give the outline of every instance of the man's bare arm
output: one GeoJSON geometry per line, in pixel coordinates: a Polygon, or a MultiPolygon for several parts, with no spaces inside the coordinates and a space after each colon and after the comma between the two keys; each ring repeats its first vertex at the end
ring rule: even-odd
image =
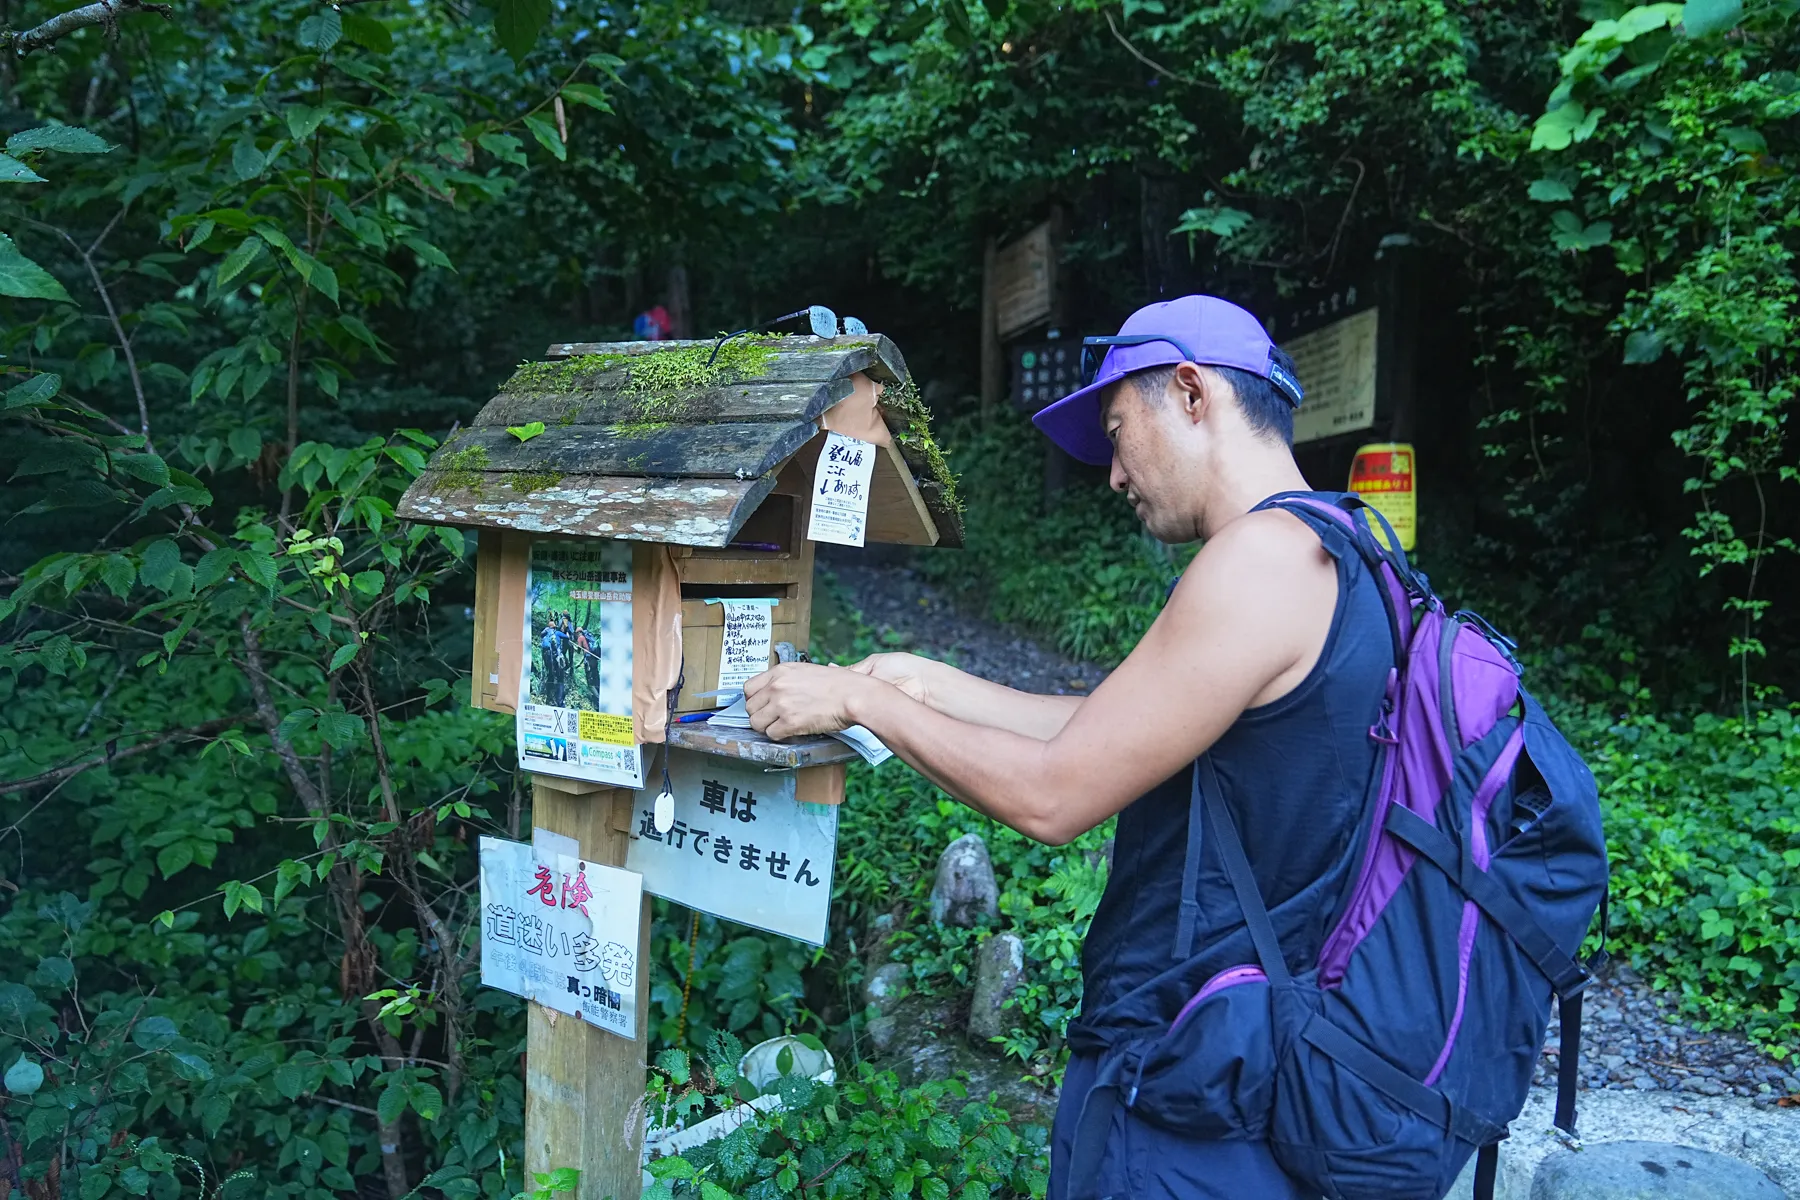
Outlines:
{"type": "Polygon", "coordinates": [[[909,653],[874,654],[851,668],[890,683],[939,713],[965,723],[1003,730],[1046,741],[1059,733],[1082,703],[1083,697],[1034,694],[989,681],[942,662],[909,653]]]}
{"type": "Polygon", "coordinates": [[[956,719],[876,679],[792,663],[753,680],[747,689],[753,724],[778,738],[859,722],[872,730],[903,758],[959,799],[1039,841],[1063,843],[1107,818],[1181,768],[1214,742],[1247,708],[1285,693],[1309,670],[1325,640],[1335,605],[1336,573],[1312,532],[1291,516],[1274,512],[1245,517],[1220,532],[1197,556],[1163,612],[1126,662],[1077,707],[1065,725],[1048,740],[956,719]]]}

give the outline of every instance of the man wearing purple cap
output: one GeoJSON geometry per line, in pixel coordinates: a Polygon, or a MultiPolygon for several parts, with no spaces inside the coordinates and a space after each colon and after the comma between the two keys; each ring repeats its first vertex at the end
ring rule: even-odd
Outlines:
{"type": "MultiPolygon", "coordinates": [[[[1189,296],[1139,309],[1115,336],[1086,339],[1082,388],[1037,414],[1036,425],[1078,460],[1111,467],[1111,479],[1151,534],[1168,543],[1205,542],[1139,645],[1089,697],[1027,695],[910,654],[878,654],[847,670],[799,663],[779,666],[746,685],[751,722],[776,739],[863,725],[958,800],[1032,838],[1060,845],[1117,814],[1113,868],[1084,946],[1084,996],[1053,1134],[1052,1199],[1222,1197],[1276,1200],[1310,1194],[1282,1170],[1266,1137],[1268,1094],[1244,1094],[1238,1081],[1192,1079],[1192,1122],[1153,1124],[1131,1110],[1147,1044],[1210,998],[1260,973],[1218,846],[1198,818],[1197,759],[1207,756],[1291,968],[1312,962],[1355,868],[1351,849],[1377,755],[1372,736],[1394,659],[1383,601],[1341,527],[1266,506],[1269,499],[1309,489],[1291,454],[1293,411],[1303,396],[1290,362],[1248,312],[1216,297],[1189,296]]],[[[1227,1006],[1200,1008],[1198,1036],[1230,1037],[1227,1006]]]]}

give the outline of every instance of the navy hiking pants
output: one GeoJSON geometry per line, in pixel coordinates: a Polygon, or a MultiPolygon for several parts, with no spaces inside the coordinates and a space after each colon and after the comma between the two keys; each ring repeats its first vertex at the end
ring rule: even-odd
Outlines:
{"type": "MultiPolygon", "coordinates": [[[[1303,1189],[1277,1165],[1265,1142],[1191,1140],[1143,1121],[1121,1106],[1115,1114],[1100,1168],[1100,1196],[1122,1200],[1316,1200],[1317,1196],[1303,1189]]],[[[1097,1056],[1070,1056],[1051,1138],[1052,1158],[1047,1200],[1068,1200],[1070,1157],[1082,1106],[1097,1072],[1097,1056]]]]}

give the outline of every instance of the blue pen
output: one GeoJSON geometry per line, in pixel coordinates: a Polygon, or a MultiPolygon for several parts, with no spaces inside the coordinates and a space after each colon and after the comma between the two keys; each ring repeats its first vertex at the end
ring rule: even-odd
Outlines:
{"type": "Polygon", "coordinates": [[[690,723],[707,720],[714,714],[710,711],[706,712],[699,712],[681,715],[676,718],[676,723],[690,723]]]}

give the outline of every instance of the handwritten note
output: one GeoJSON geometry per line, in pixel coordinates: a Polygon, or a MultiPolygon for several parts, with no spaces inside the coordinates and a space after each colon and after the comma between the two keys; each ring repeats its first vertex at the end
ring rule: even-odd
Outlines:
{"type": "Polygon", "coordinates": [[[718,690],[722,693],[741,691],[746,681],[768,669],[771,651],[772,617],[776,599],[708,599],[707,604],[719,604],[723,607],[724,621],[718,690]]]}
{"type": "Polygon", "coordinates": [[[634,872],[589,862],[567,853],[548,853],[566,839],[534,838],[535,846],[486,836],[480,838],[481,942],[481,982],[585,1020],[628,1039],[636,1037],[635,1020],[640,971],[637,954],[643,878],[634,872]]]}
{"type": "Polygon", "coordinates": [[[820,456],[815,477],[808,534],[810,540],[860,547],[864,546],[871,481],[878,450],[873,444],[830,431],[820,456]]]}

